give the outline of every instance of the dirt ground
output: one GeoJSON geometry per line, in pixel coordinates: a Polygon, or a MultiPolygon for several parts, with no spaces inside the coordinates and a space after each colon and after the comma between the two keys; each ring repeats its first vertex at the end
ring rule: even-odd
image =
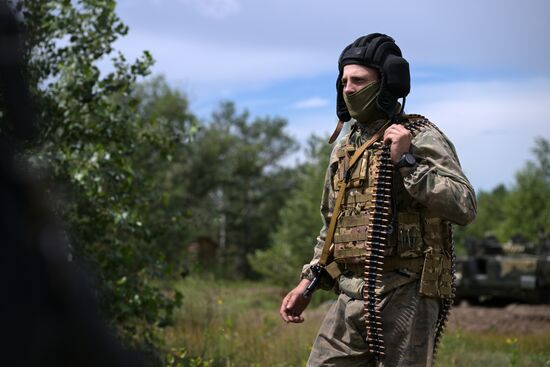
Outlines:
{"type": "Polygon", "coordinates": [[[539,334],[550,333],[550,305],[538,305],[512,304],[502,307],[473,306],[464,301],[460,305],[454,306],[451,312],[449,321],[447,325],[449,331],[454,331],[458,330],[478,332],[508,332],[520,334],[539,334]]]}

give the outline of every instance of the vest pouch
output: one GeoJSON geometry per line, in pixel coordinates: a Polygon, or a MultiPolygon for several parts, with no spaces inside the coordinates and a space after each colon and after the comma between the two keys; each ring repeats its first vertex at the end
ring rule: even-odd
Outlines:
{"type": "Polygon", "coordinates": [[[337,158],[338,166],[336,173],[333,177],[333,186],[336,192],[337,190],[338,192],[339,184],[342,180],[343,182],[344,177],[344,173],[347,168],[348,159],[347,158],[347,151],[344,146],[344,148],[339,149],[336,154],[337,158]]]}
{"type": "Polygon", "coordinates": [[[336,195],[339,191],[341,179],[340,181],[339,176],[339,170],[340,172],[339,168],[337,172],[333,177],[333,179],[332,183],[333,189],[336,195]]]}
{"type": "Polygon", "coordinates": [[[365,151],[360,159],[359,158],[356,164],[355,164],[351,173],[350,179],[347,187],[355,188],[359,188],[364,186],[367,178],[368,156],[368,151],[365,151]]]}
{"type": "Polygon", "coordinates": [[[421,277],[420,288],[420,293],[422,296],[439,298],[448,298],[452,296],[451,258],[447,253],[435,251],[431,247],[425,254],[424,264],[421,277]]]}
{"type": "Polygon", "coordinates": [[[420,221],[420,214],[417,212],[398,212],[397,252],[398,257],[409,258],[419,257],[423,256],[423,249],[424,247],[422,237],[420,221]]]}
{"type": "Polygon", "coordinates": [[[424,230],[425,258],[421,281],[420,293],[425,296],[443,298],[447,298],[452,296],[452,264],[450,250],[450,235],[448,232],[448,223],[437,217],[427,216],[424,221],[424,230]]]}
{"type": "MultiPolygon", "coordinates": [[[[352,145],[346,145],[337,151],[336,155],[338,160],[338,168],[336,173],[333,178],[333,187],[338,189],[340,182],[344,180],[344,174],[348,171],[351,157],[355,154],[356,148],[352,145]]],[[[367,177],[368,157],[368,151],[366,151],[360,159],[356,163],[350,173],[349,171],[350,176],[346,188],[358,188],[363,186],[367,177]]]]}

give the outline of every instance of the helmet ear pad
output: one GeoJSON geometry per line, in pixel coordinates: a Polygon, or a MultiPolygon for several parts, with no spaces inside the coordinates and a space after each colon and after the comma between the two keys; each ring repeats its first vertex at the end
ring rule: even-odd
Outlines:
{"type": "Polygon", "coordinates": [[[397,105],[397,98],[407,96],[410,91],[410,75],[409,64],[403,57],[392,54],[389,54],[385,59],[381,72],[382,78],[381,92],[378,98],[377,103],[379,108],[390,116],[395,112],[395,108],[397,105]]]}
{"type": "Polygon", "coordinates": [[[337,95],[336,107],[337,113],[337,117],[338,117],[340,121],[345,122],[349,121],[351,118],[343,97],[343,87],[341,79],[342,79],[342,74],[341,72],[338,76],[336,83],[337,95]]]}

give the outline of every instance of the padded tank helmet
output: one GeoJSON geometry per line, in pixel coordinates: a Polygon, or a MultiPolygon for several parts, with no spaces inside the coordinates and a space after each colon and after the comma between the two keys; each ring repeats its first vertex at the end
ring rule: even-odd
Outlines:
{"type": "Polygon", "coordinates": [[[374,33],[359,38],[345,48],[341,54],[338,63],[339,75],[336,83],[337,91],[337,115],[341,122],[349,121],[351,117],[344,101],[343,94],[342,76],[344,66],[351,64],[356,64],[376,69],[380,73],[381,79],[380,93],[377,99],[377,104],[380,110],[386,113],[390,118],[394,115],[398,99],[406,97],[410,91],[410,79],[409,64],[402,56],[401,50],[396,44],[393,38],[383,34],[378,33],[374,33]]]}

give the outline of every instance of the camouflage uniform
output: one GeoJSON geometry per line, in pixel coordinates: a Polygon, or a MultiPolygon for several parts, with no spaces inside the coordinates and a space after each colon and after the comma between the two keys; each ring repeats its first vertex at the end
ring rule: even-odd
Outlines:
{"type": "MultiPolygon", "coordinates": [[[[376,365],[381,366],[430,366],[432,362],[436,323],[440,307],[440,299],[422,296],[419,292],[421,275],[403,269],[383,274],[381,287],[376,290],[381,296],[381,302],[377,306],[381,312],[386,351],[386,358],[376,365]]],[[[464,225],[472,221],[476,213],[475,192],[462,171],[454,146],[438,129],[430,126],[413,137],[410,151],[417,159],[417,164],[402,176],[396,172],[411,198],[437,216],[456,224],[464,225]]],[[[375,365],[369,354],[366,343],[362,290],[363,278],[348,274],[339,276],[337,289],[341,294],[328,312],[313,347],[307,366],[362,366],[375,365]]],[[[352,127],[351,131],[338,142],[333,150],[325,179],[321,207],[324,225],[317,240],[312,261],[303,267],[302,278],[313,278],[309,266],[318,262],[324,245],[324,241],[336,200],[334,177],[338,169],[338,159],[335,155],[344,143],[351,142],[357,147],[374,134],[385,121],[380,121],[367,128],[356,122],[352,127]]]]}

